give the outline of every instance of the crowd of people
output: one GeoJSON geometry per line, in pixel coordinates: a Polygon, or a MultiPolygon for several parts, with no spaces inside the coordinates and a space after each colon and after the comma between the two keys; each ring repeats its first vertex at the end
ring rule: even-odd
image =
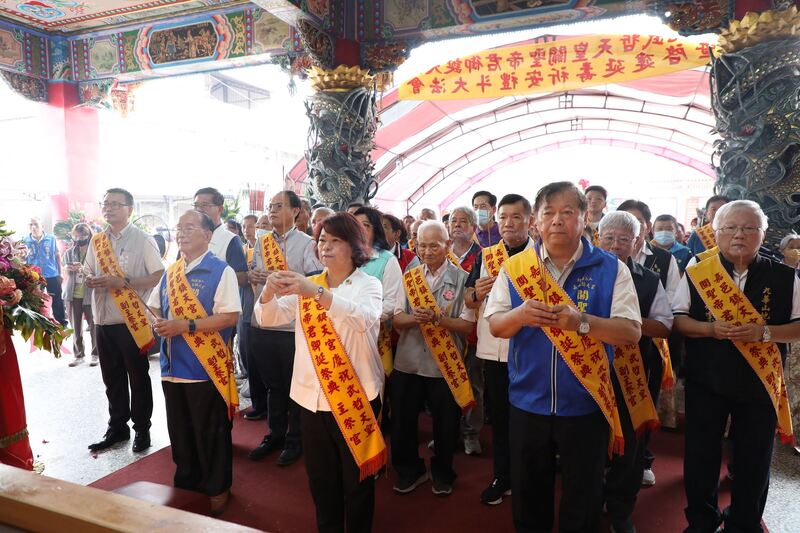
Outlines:
{"type": "Polygon", "coordinates": [[[675,379],[685,382],[685,482],[687,532],[760,532],[775,434],[788,443],[800,418],[799,364],[788,343],[800,341],[800,236],[791,233],[780,244],[780,259],[763,249],[767,218],[755,202],[711,196],[689,234],[672,214],[653,215],[646,202],[630,198],[609,211],[605,188],[556,181],[541,188],[535,198],[477,190],[470,205],[454,207],[440,218],[431,208],[400,218],[367,205],[353,204],[340,213],[283,190],[271,198],[264,214],[222,221],[223,197],[215,188],[200,189],[174,229],[179,259],[165,267],[154,239],[130,223],[134,199],[125,189],[109,188],[100,204],[107,228],[97,233],[83,223],[72,229],[72,245],[60,262],[55,242],[34,218],[25,243],[53,290],[55,317],[75,328],[73,367],[84,362],[83,319],[92,331],[91,365],[99,364],[110,408],[107,433],[88,447],[95,452],[130,439],[129,420],[134,430],[133,452],[148,449],[153,400],[145,353],[160,341],[161,375],[177,487],[208,494],[214,514],[225,509],[232,485],[232,425],[241,392],[252,399],[244,420],[266,421],[263,441],[254,444],[248,459],[261,462],[274,453],[281,467],[303,458],[320,531],[371,531],[377,475],[390,466],[395,494],[409,494],[429,482],[433,494],[444,498],[458,488],[454,454],[480,455],[490,437],[494,472],[475,501],[494,506],[510,499],[514,528],[521,533],[553,530],[556,473],[562,477],[558,529],[570,532],[598,531],[604,506],[614,532],[635,532],[632,514],[640,487],[656,483],[657,460],[648,445],[667,413],[658,411],[660,393],[672,394],[675,379]],[[728,442],[732,497],[731,506],[721,511],[717,499],[723,441],[728,442]],[[419,413],[431,415],[433,432],[429,465],[420,455],[419,413]]]}

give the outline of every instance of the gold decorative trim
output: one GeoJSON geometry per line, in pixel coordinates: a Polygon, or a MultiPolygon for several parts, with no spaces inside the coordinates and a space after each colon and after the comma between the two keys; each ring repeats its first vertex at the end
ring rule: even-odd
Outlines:
{"type": "Polygon", "coordinates": [[[0,437],[0,448],[5,448],[10,446],[10,445],[22,440],[28,436],[28,432],[27,427],[15,433],[7,436],[0,437]]]}
{"type": "Polygon", "coordinates": [[[313,66],[308,69],[308,76],[311,81],[312,87],[318,91],[345,92],[361,87],[368,88],[372,86],[374,81],[374,76],[370,75],[368,70],[359,68],[358,66],[350,66],[341,65],[332,70],[326,70],[313,66]]]}
{"type": "Polygon", "coordinates": [[[800,36],[800,15],[795,5],[783,10],[768,10],[761,13],[747,12],[740,22],[735,20],[731,22],[729,28],[722,30],[718,40],[718,48],[725,52],[730,53],[765,42],[800,36]]]}

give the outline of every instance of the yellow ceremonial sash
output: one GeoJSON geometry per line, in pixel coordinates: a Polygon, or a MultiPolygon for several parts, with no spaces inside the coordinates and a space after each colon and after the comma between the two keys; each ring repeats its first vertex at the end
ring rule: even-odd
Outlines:
{"type": "Polygon", "coordinates": [[[393,370],[393,358],[391,342],[391,328],[386,326],[384,323],[381,323],[379,332],[378,343],[378,347],[383,368],[386,376],[390,376],[393,370]]]}
{"type": "Polygon", "coordinates": [[[477,233],[473,233],[472,236],[472,241],[481,246],[480,242],[478,238],[477,233]]]}
{"type": "Polygon", "coordinates": [[[615,346],[613,364],[635,433],[639,436],[645,429],[657,429],[659,425],[658,415],[647,385],[647,377],[643,363],[640,349],[638,344],[615,346]]]}
{"type": "MultiPolygon", "coordinates": [[[[205,331],[204,332],[186,333],[182,335],[188,346],[202,365],[207,374],[226,403],[229,419],[232,419],[239,405],[238,394],[234,378],[232,356],[230,350],[219,332],[205,331]]],[[[168,268],[166,286],[170,311],[176,319],[194,320],[208,317],[205,310],[191,286],[185,274],[185,258],[181,258],[168,268]]]]}
{"type": "MultiPolygon", "coordinates": [[[[747,323],[764,325],[765,321],[749,300],[738,287],[723,266],[718,254],[685,269],[707,309],[716,320],[728,322],[738,326],[747,323]]],[[[771,399],[777,415],[777,432],[783,442],[788,443],[792,442],[793,436],[792,423],[782,365],[780,352],[775,342],[750,342],[732,341],[761,381],[771,399]]]]}
{"type": "MultiPolygon", "coordinates": [[[[348,355],[324,307],[312,298],[299,298],[300,313],[303,331],[315,371],[332,413],[360,471],[360,481],[375,474],[386,464],[388,456],[386,446],[377,421],[363,387],[348,355]]],[[[328,289],[327,272],[308,278],[314,283],[328,289]]]]}
{"type": "Polygon", "coordinates": [[[416,243],[414,239],[410,239],[407,244],[408,244],[408,249],[412,251],[413,252],[415,252],[416,243]]]}
{"type": "Polygon", "coordinates": [[[250,244],[244,244],[243,247],[246,257],[246,261],[248,266],[248,268],[251,263],[253,258],[254,248],[250,246],[248,245],[250,244]]]}
{"type": "Polygon", "coordinates": [[[662,372],[661,388],[665,390],[670,390],[674,386],[675,378],[672,367],[671,356],[667,338],[652,338],[653,341],[662,359],[663,373],[662,372]]]}
{"type": "Polygon", "coordinates": [[[459,261],[458,257],[456,257],[452,250],[448,250],[447,255],[447,259],[457,267],[461,269],[462,270],[464,270],[461,265],[459,261]]]}
{"type": "Polygon", "coordinates": [[[713,229],[711,223],[710,223],[696,229],[696,233],[707,251],[717,245],[713,229]]]}
{"type": "MultiPolygon", "coordinates": [[[[145,314],[144,304],[138,294],[131,288],[126,286],[120,289],[109,289],[110,294],[121,314],[125,324],[142,354],[146,354],[155,342],[150,325],[145,314]]],[[[119,265],[108,236],[104,231],[94,235],[91,242],[95,253],[97,264],[101,273],[106,276],[114,276],[124,278],[125,274],[119,265]]]]}
{"type": "MultiPolygon", "coordinates": [[[[430,352],[442,375],[447,383],[456,402],[461,408],[464,413],[475,405],[472,389],[466,369],[451,332],[439,325],[426,324],[419,327],[430,352]]],[[[424,275],[424,264],[404,273],[403,282],[407,298],[412,308],[420,308],[432,310],[439,316],[441,311],[424,275]]]]}
{"type": "Polygon", "coordinates": [[[261,256],[264,269],[270,271],[283,271],[288,270],[286,260],[273,234],[270,232],[261,236],[259,240],[258,245],[261,256]]]}
{"type": "Polygon", "coordinates": [[[482,249],[482,260],[488,274],[494,277],[498,275],[500,269],[509,257],[502,239],[497,245],[488,247],[482,249]]]}
{"type": "Polygon", "coordinates": [[[708,249],[696,255],[698,263],[699,262],[709,258],[709,257],[713,257],[719,254],[719,249],[718,245],[708,249]]]}
{"type": "Polygon", "coordinates": [[[599,229],[595,227],[592,231],[592,242],[593,246],[597,247],[599,244],[599,229]]]}
{"type": "MultiPolygon", "coordinates": [[[[577,332],[545,327],[541,328],[580,383],[596,402],[606,418],[611,430],[609,437],[609,456],[613,453],[622,453],[624,449],[624,440],[613,388],[610,380],[608,360],[604,345],[589,335],[579,336],[577,332]]],[[[505,267],[511,282],[523,302],[530,299],[552,305],[565,304],[578,309],[567,293],[554,280],[533,249],[528,248],[505,261],[505,267]]]]}

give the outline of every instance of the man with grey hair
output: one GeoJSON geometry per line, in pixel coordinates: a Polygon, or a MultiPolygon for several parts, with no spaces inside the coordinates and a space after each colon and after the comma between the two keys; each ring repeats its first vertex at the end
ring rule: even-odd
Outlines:
{"type": "Polygon", "coordinates": [[[427,208],[423,208],[420,213],[419,220],[424,221],[432,220],[436,221],[438,217],[437,217],[436,213],[433,209],[427,208]]]}
{"type": "MultiPolygon", "coordinates": [[[[657,274],[632,260],[631,256],[637,245],[637,239],[640,234],[640,223],[634,215],[625,211],[616,211],[607,214],[599,221],[599,247],[613,254],[628,267],[636,290],[642,321],[642,336],[638,344],[639,361],[634,363],[636,369],[643,368],[647,377],[651,373],[650,356],[656,349],[651,337],[665,338],[671,330],[673,318],[666,292],[657,274]]],[[[614,533],[636,533],[631,517],[639,490],[645,465],[644,453],[646,443],[643,424],[645,420],[634,420],[628,408],[628,400],[619,382],[626,378],[617,372],[611,372],[612,380],[624,436],[624,450],[622,455],[617,455],[612,458],[610,469],[606,473],[605,492],[606,506],[614,533]]],[[[635,394],[644,394],[652,407],[652,423],[657,421],[655,406],[647,388],[646,376],[641,384],[642,391],[625,388],[635,394]]],[[[631,403],[632,407],[641,400],[639,396],[631,403]]]]}
{"type": "Polygon", "coordinates": [[[770,465],[776,428],[782,439],[791,438],[791,423],[785,401],[782,367],[786,357],[786,343],[800,340],[800,282],[792,268],[758,254],[767,226],[767,218],[757,203],[738,199],[719,207],[712,225],[719,252],[691,260],[674,298],[675,329],[686,336],[686,430],[684,468],[684,483],[687,499],[686,515],[689,532],[715,531],[724,522],[725,531],[761,531],[761,520],[769,486],[770,465]],[[717,507],[722,441],[728,417],[736,428],[732,437],[736,461],[736,474],[732,483],[731,506],[723,512],[717,507]]]}
{"type": "MultiPolygon", "coordinates": [[[[478,455],[483,451],[479,439],[480,432],[483,426],[484,415],[483,404],[483,360],[476,357],[477,343],[477,327],[473,326],[472,330],[467,337],[467,351],[465,357],[465,363],[475,399],[476,405],[462,417],[461,426],[461,434],[466,455],[478,455]]],[[[472,208],[468,206],[459,206],[451,211],[449,221],[450,236],[452,241],[450,260],[467,272],[471,272],[472,267],[482,248],[473,239],[477,225],[477,216],[472,208]]]]}
{"type": "Polygon", "coordinates": [[[321,207],[317,207],[313,212],[311,219],[311,223],[312,233],[316,231],[318,226],[327,218],[335,214],[335,211],[327,207],[323,206],[321,207]]]}
{"type": "Polygon", "coordinates": [[[393,412],[391,443],[392,463],[399,476],[393,488],[397,494],[407,494],[432,477],[432,493],[444,497],[451,493],[456,474],[453,469],[453,458],[456,446],[460,409],[441,369],[443,364],[432,352],[441,342],[452,343],[450,349],[462,354],[464,336],[472,330],[472,323],[459,318],[464,304],[464,289],[467,273],[446,259],[450,242],[446,227],[439,221],[426,221],[419,227],[417,251],[423,264],[403,274],[405,290],[399,294],[395,305],[392,323],[400,335],[392,374],[390,378],[393,412]],[[434,456],[431,460],[430,475],[418,451],[418,414],[427,400],[433,419],[434,456]],[[440,312],[424,304],[423,288],[436,303],[440,312]],[[424,284],[413,282],[414,278],[424,278],[424,284]]]}

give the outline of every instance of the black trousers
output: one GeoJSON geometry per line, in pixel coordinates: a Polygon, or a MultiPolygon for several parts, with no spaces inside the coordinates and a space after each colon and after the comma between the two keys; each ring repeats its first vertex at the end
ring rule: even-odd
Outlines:
{"type": "Polygon", "coordinates": [[[212,381],[196,383],[177,383],[162,381],[167,417],[167,424],[170,440],[173,460],[176,466],[174,481],[174,487],[200,492],[212,496],[218,495],[230,489],[232,482],[232,424],[228,417],[227,406],[212,381]]]}
{"type": "Polygon", "coordinates": [[[391,454],[392,464],[400,477],[407,480],[415,480],[426,471],[425,463],[419,455],[418,430],[418,418],[426,400],[431,411],[433,419],[434,456],[431,460],[431,474],[434,479],[451,485],[457,477],[452,467],[459,430],[461,411],[444,379],[425,377],[401,372],[395,369],[391,374],[393,417],[391,439],[391,454]]]}
{"type": "Polygon", "coordinates": [[[239,352],[239,362],[244,374],[248,374],[249,363],[248,352],[249,347],[250,323],[243,320],[241,314],[237,323],[236,332],[237,333],[236,340],[239,352]]]}
{"type": "Polygon", "coordinates": [[[85,346],[83,334],[83,320],[85,319],[89,328],[92,345],[91,355],[97,355],[98,351],[96,337],[96,332],[91,305],[84,305],[84,299],[75,298],[66,303],[69,313],[71,327],[75,330],[72,335],[73,341],[73,350],[75,358],[83,358],[85,355],[85,346]]]}
{"type": "MultiPolygon", "coordinates": [[[[360,471],[332,413],[328,411],[312,412],[301,407],[302,439],[305,464],[310,488],[315,505],[318,531],[322,533],[335,533],[339,532],[358,533],[367,533],[371,531],[374,513],[375,499],[375,476],[368,476],[360,482],[360,471]]],[[[369,403],[375,414],[379,413],[381,408],[380,396],[369,403]]]]}
{"type": "Polygon", "coordinates": [[[100,366],[109,406],[109,429],[115,431],[128,432],[128,420],[133,420],[133,429],[138,432],[150,430],[153,407],[152,387],[148,373],[149,365],[148,357],[142,354],[125,324],[95,326],[100,366]]]}
{"type": "Polygon", "coordinates": [[[60,275],[55,277],[45,278],[46,282],[46,291],[52,298],[52,308],[53,316],[61,325],[66,326],[67,322],[65,312],[65,308],[62,296],[62,284],[60,275]]]}
{"type": "Polygon", "coordinates": [[[773,406],[769,403],[746,402],[716,394],[702,385],[687,379],[686,384],[686,425],[684,471],[684,482],[688,504],[685,513],[690,526],[700,532],[713,532],[723,519],[718,506],[718,490],[723,439],[728,415],[736,428],[731,438],[736,462],[731,494],[731,506],[725,521],[725,533],[762,532],[760,523],[768,493],[770,469],[777,419],[773,406]]]}
{"type": "Polygon", "coordinates": [[[494,478],[501,480],[501,483],[510,483],[509,419],[509,409],[508,390],[509,386],[508,363],[484,360],[485,392],[489,400],[488,404],[491,423],[493,450],[493,462],[494,478]]]}
{"type": "Polygon", "coordinates": [[[560,467],[562,482],[562,492],[559,514],[559,527],[561,532],[580,533],[596,532],[599,528],[603,496],[603,477],[607,456],[609,427],[601,411],[587,415],[574,417],[538,415],[521,410],[511,405],[509,414],[512,500],[512,514],[516,532],[551,532],[554,520],[554,498],[556,463],[556,453],[560,454],[560,467]]]}
{"type": "Polygon", "coordinates": [[[614,378],[614,387],[619,409],[619,413],[624,439],[624,450],[622,455],[614,455],[605,477],[605,492],[606,507],[612,523],[625,521],[632,515],[641,484],[644,467],[645,434],[637,438],[631,419],[620,388],[614,378]]]}
{"type": "Polygon", "coordinates": [[[268,339],[263,338],[263,330],[249,325],[247,339],[248,348],[246,352],[247,361],[248,381],[251,400],[253,410],[258,413],[266,413],[268,410],[268,397],[266,381],[266,369],[266,365],[260,365],[256,358],[265,356],[268,349],[268,339]]]}
{"type": "MultiPolygon", "coordinates": [[[[650,353],[649,363],[647,363],[648,375],[648,389],[655,405],[657,408],[661,390],[661,382],[665,371],[664,364],[659,351],[654,346],[650,353]]],[[[656,457],[648,447],[653,432],[647,430],[643,436],[643,442],[644,446],[643,455],[644,460],[642,468],[651,469],[656,457]]],[[[673,352],[670,346],[671,361],[675,361],[672,357],[673,352]]]]}
{"type": "Polygon", "coordinates": [[[278,438],[285,438],[288,446],[301,446],[301,433],[300,408],[289,396],[291,383],[295,350],[294,333],[253,328],[250,335],[257,350],[251,350],[251,360],[265,385],[267,393],[268,426],[271,434],[278,438]]]}

